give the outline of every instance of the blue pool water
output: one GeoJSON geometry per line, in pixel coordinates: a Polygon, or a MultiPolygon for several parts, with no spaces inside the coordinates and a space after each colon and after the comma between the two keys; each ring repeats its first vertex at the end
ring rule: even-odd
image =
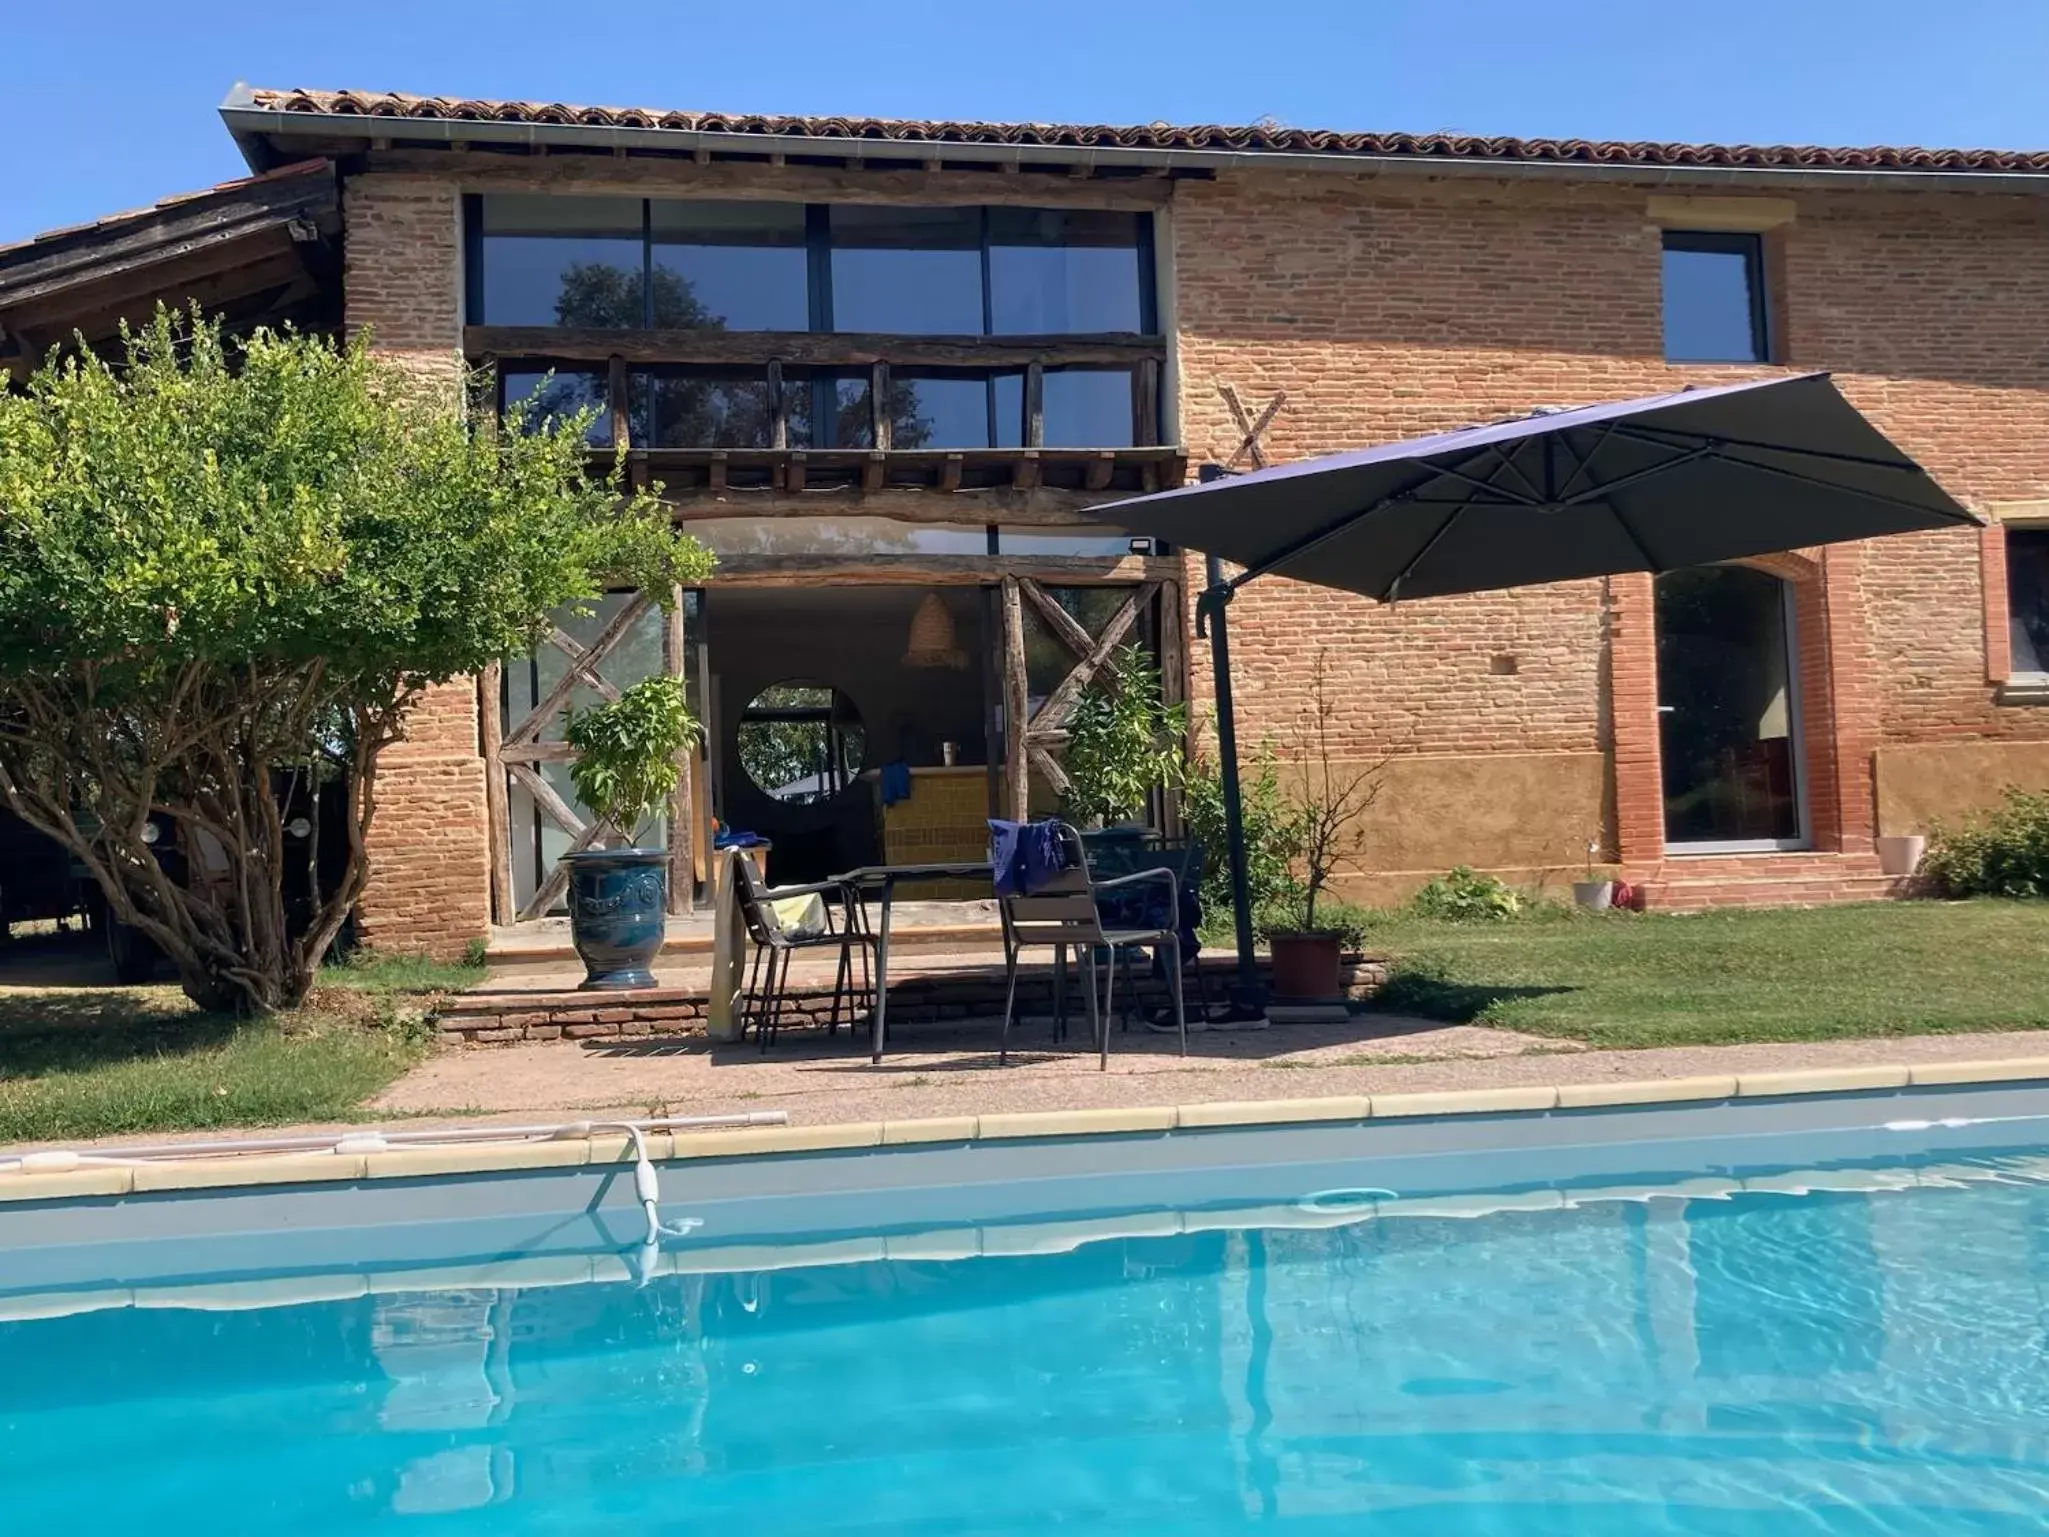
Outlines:
{"type": "Polygon", "coordinates": [[[0,1325],[0,1527],[12,1532],[593,1533],[1319,1532],[1561,1534],[2040,1533],[2049,1502],[2049,1193],[2035,1160],[2004,1154],[1969,1166],[1995,1176],[1868,1191],[1602,1198],[1547,1208],[1433,1216],[1426,1208],[1325,1228],[1247,1227],[1100,1241],[1048,1256],[832,1265],[549,1288],[441,1290],[242,1311],[130,1307],[0,1325]]]}

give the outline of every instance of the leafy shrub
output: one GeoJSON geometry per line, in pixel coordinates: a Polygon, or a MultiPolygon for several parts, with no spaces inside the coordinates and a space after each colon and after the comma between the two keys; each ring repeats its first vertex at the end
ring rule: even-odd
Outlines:
{"type": "Polygon", "coordinates": [[[1182,770],[1187,708],[1164,703],[1160,673],[1142,649],[1134,644],[1116,651],[1078,699],[1069,721],[1069,737],[1061,764],[1071,784],[1066,798],[1068,813],[1080,820],[1108,822],[1143,812],[1154,789],[1177,785],[1182,770]]]}
{"type": "Polygon", "coordinates": [[[629,842],[642,821],[661,810],[679,780],[678,756],[697,739],[698,726],[687,710],[682,681],[662,674],[627,687],[615,700],[570,716],[564,732],[566,743],[579,754],[568,771],[579,798],[599,817],[611,823],[624,843],[629,842]]]}
{"type": "MultiPolygon", "coordinates": [[[[1293,868],[1303,840],[1299,820],[1280,783],[1274,746],[1269,740],[1241,768],[1241,805],[1246,847],[1249,896],[1254,915],[1278,903],[1299,897],[1301,886],[1293,868]]],[[[1205,861],[1201,895],[1206,926],[1230,927],[1231,887],[1221,777],[1213,759],[1202,757],[1188,760],[1183,781],[1182,815],[1190,836],[1202,847],[1205,861]]]]}
{"type": "Polygon", "coordinates": [[[2009,786],[2000,805],[1953,826],[1938,825],[1932,832],[1923,871],[1941,893],[1954,897],[1983,896],[2034,898],[2049,896],[2049,792],[2028,792],[2009,786]]]}
{"type": "Polygon", "coordinates": [[[1412,898],[1411,909],[1420,916],[1451,921],[1500,921],[1515,917],[1521,909],[1521,900],[1511,888],[1496,878],[1461,865],[1427,883],[1412,898]]]}

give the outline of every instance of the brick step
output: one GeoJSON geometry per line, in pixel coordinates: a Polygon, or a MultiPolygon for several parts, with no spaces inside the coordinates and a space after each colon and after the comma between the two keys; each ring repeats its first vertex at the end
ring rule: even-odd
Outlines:
{"type": "MultiPolygon", "coordinates": [[[[435,1023],[443,1038],[480,1046],[521,1042],[675,1035],[702,1030],[709,1011],[706,986],[675,986],[616,993],[506,989],[479,990],[447,998],[436,1008],[435,1023]]],[[[1000,1017],[1005,995],[1005,974],[1000,963],[890,980],[889,1016],[892,1026],[1000,1017]]],[[[784,1013],[784,1027],[825,1026],[831,1014],[831,986],[804,981],[792,989],[784,1013]]],[[[1053,997],[1051,965],[1028,963],[1019,970],[1019,1015],[1050,1016],[1053,997]]],[[[1348,997],[1365,998],[1386,979],[1386,963],[1373,957],[1347,960],[1342,972],[1348,997]]],[[[1225,1000],[1236,968],[1232,956],[1202,956],[1203,995],[1217,1005],[1225,1000]]],[[[1161,983],[1141,976],[1137,984],[1146,1007],[1157,1006],[1163,995],[1161,983]]],[[[1071,1018],[1083,1007],[1071,976],[1067,1003],[1071,1018]]],[[[1192,1011],[1199,1003],[1192,984],[1185,998],[1192,1011]]],[[[1262,955],[1258,966],[1264,975],[1270,964],[1262,955]]]]}
{"type": "Polygon", "coordinates": [[[1649,879],[1640,883],[1647,911],[1676,911],[1728,907],[1810,906],[1884,900],[1915,894],[1914,879],[1870,873],[1775,877],[1698,877],[1676,880],[1649,879]]]}
{"type": "Polygon", "coordinates": [[[1628,878],[1651,880],[1675,880],[1752,877],[1767,878],[1881,874],[1879,863],[1874,853],[1791,852],[1766,854],[1692,856],[1670,856],[1655,865],[1638,867],[1638,873],[1628,878]]]}

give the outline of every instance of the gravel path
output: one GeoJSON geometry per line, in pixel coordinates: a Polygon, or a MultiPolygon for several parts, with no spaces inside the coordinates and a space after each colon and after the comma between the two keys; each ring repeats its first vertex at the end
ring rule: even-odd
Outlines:
{"type": "Polygon", "coordinates": [[[1279,1026],[1260,1032],[1196,1035],[1184,1060],[1161,1037],[1132,1034],[1115,1040],[1108,1073],[1098,1072],[1094,1054],[1050,1049],[1040,1030],[1007,1068],[995,1066],[992,1033],[979,1026],[947,1034],[920,1031],[878,1069],[840,1042],[832,1052],[787,1040],[764,1057],[753,1045],[712,1047],[700,1037],[446,1050],[405,1077],[374,1103],[382,1112],[416,1116],[613,1112],[691,1114],[777,1108],[797,1123],[828,1123],[993,1112],[1632,1080],[1829,1066],[2049,1055],[2049,1033],[2013,1032],[1770,1045],[1589,1052],[1569,1042],[1471,1026],[1376,1016],[1341,1027],[1279,1026]]]}

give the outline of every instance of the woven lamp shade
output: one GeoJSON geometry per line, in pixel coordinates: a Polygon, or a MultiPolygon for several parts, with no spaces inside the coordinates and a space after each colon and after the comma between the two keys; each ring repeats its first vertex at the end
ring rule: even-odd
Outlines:
{"type": "Polygon", "coordinates": [[[961,669],[967,665],[966,654],[958,647],[953,619],[943,599],[936,593],[928,593],[916,609],[910,629],[908,647],[902,659],[905,666],[924,668],[943,667],[961,669]]]}

